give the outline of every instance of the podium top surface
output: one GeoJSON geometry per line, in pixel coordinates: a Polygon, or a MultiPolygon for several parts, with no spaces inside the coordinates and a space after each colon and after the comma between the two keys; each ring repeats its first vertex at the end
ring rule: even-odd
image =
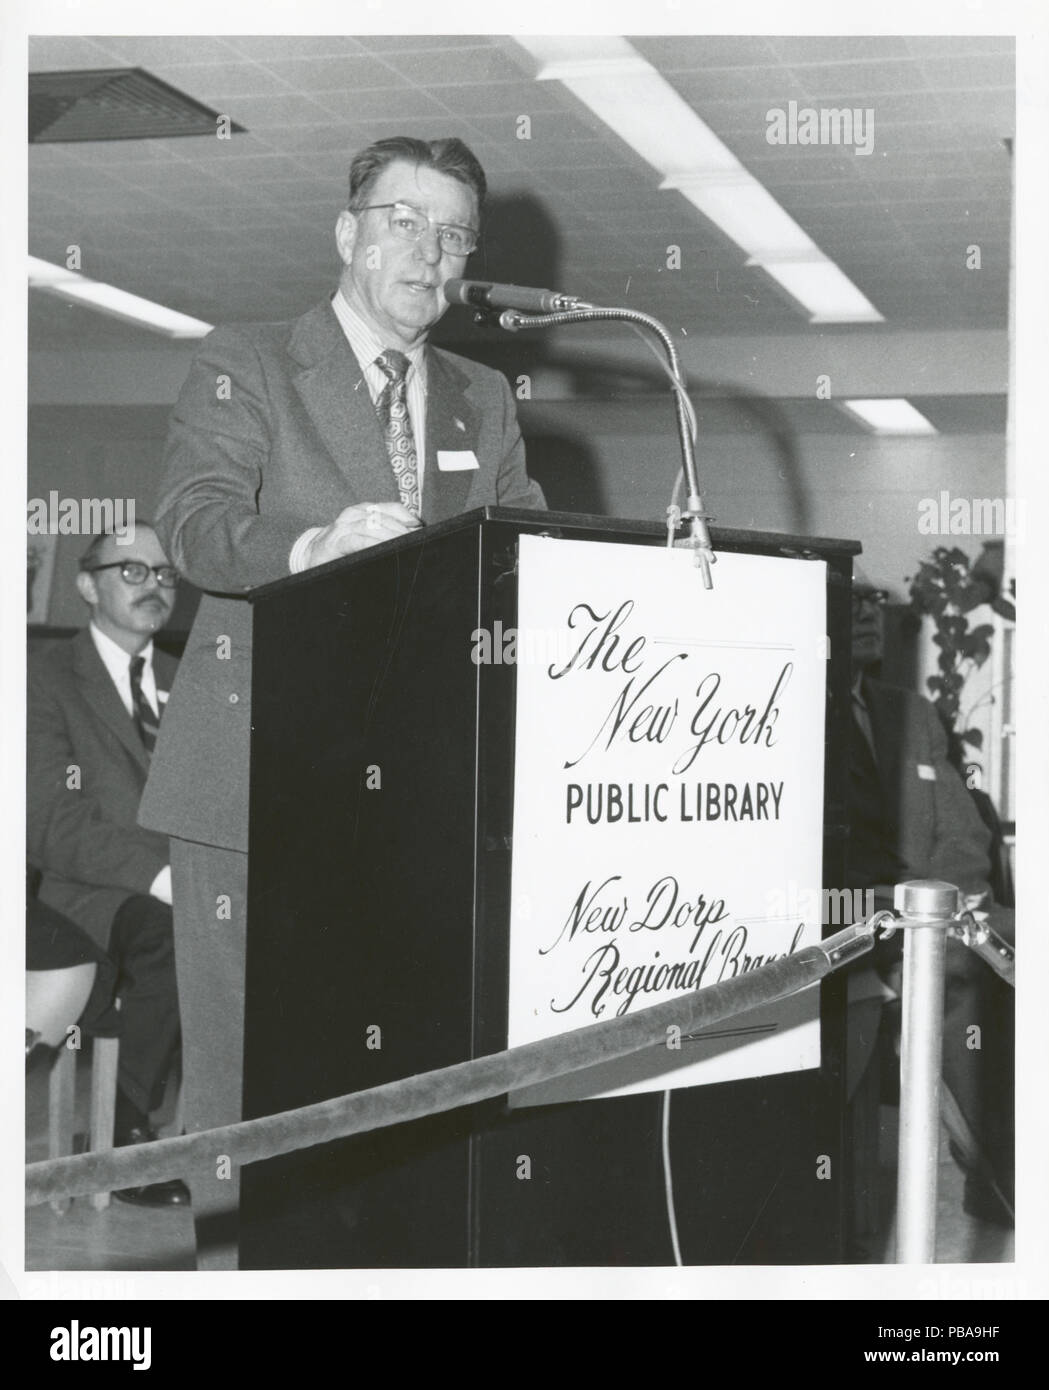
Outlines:
{"type": "MultiPolygon", "coordinates": [[[[598,515],[485,506],[295,575],[288,576],[250,591],[246,596],[252,603],[287,591],[292,588],[400,551],[408,551],[433,540],[488,524],[506,525],[519,533],[565,533],[581,540],[589,533],[611,540],[666,541],[666,524],[656,521],[621,519],[598,515]]],[[[710,526],[710,534],[714,550],[755,550],[792,557],[854,556],[862,551],[862,543],[849,539],[800,536],[777,532],[710,526]]]]}

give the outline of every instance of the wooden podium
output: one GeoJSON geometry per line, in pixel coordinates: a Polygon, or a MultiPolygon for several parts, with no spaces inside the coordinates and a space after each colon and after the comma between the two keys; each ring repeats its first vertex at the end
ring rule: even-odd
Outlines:
{"type": "MultiPolygon", "coordinates": [[[[508,930],[513,836],[515,667],[473,662],[471,632],[516,625],[518,536],[546,534],[594,544],[661,545],[666,533],[659,525],[489,507],[256,592],[254,610],[253,722],[244,1115],[260,1117],[501,1050],[507,1043],[508,930]]],[[[368,1267],[658,1266],[673,1263],[664,1192],[658,1093],[512,1109],[500,1100],[252,1165],[242,1174],[242,1269],[368,1267]]],[[[686,1264],[810,1264],[842,1258],[844,984],[833,976],[822,988],[820,1069],[674,1091],[670,1148],[682,1257],[686,1264]],[[820,1155],[830,1157],[831,1180],[816,1176],[820,1155]]],[[[829,661],[824,798],[824,884],[842,884],[846,818],[849,592],[854,543],[715,529],[715,550],[826,560],[829,661]]]]}

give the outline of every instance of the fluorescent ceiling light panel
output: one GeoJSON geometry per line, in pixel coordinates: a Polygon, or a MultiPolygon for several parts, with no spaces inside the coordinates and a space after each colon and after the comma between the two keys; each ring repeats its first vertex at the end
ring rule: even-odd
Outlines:
{"type": "MultiPolygon", "coordinates": [[[[602,62],[628,62],[635,66],[651,67],[648,63],[624,37],[612,35],[575,36],[571,35],[516,36],[516,42],[530,53],[541,67],[560,65],[575,67],[582,63],[596,64],[602,62]]],[[[540,71],[536,80],[542,80],[546,75],[540,71]]]]}
{"type": "Polygon", "coordinates": [[[933,425],[905,399],[853,399],[839,402],[846,410],[871,428],[875,433],[891,435],[927,435],[939,433],[933,425]]]}
{"type": "Polygon", "coordinates": [[[113,317],[142,326],[168,337],[179,339],[201,338],[211,331],[213,325],[158,304],[108,284],[92,280],[76,272],[29,256],[29,286],[78,303],[113,317]]]}
{"type": "Polygon", "coordinates": [[[662,76],[624,37],[516,36],[516,42],[538,62],[537,81],[558,80],[662,176],[661,189],[676,189],[750,257],[750,264],[768,271],[811,316],[812,323],[883,321],[879,312],[814,242],[662,76]]]}
{"type": "Polygon", "coordinates": [[[561,81],[599,118],[643,158],[663,174],[708,171],[744,172],[741,163],[690,107],[626,39],[610,36],[596,36],[589,38],[517,38],[540,64],[536,81],[561,81]]]}
{"type": "Polygon", "coordinates": [[[772,260],[760,262],[767,273],[811,313],[810,324],[845,323],[882,323],[884,318],[835,263],[825,258],[814,261],[778,262],[772,260]]]}
{"type": "Polygon", "coordinates": [[[661,187],[675,187],[734,242],[750,254],[753,264],[764,265],[766,260],[820,257],[821,253],[814,242],[761,184],[744,172],[741,177],[732,180],[708,178],[667,179],[661,187]]]}
{"type": "Polygon", "coordinates": [[[664,175],[686,175],[696,172],[745,172],[738,159],[653,69],[645,73],[628,72],[560,79],[586,106],[646,161],[664,175]]]}

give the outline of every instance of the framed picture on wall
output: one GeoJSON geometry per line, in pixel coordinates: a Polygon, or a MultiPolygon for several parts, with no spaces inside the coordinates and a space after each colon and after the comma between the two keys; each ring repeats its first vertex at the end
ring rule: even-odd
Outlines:
{"type": "Polygon", "coordinates": [[[28,535],[27,542],[27,624],[42,624],[47,622],[57,547],[57,536],[48,534],[28,535]]]}

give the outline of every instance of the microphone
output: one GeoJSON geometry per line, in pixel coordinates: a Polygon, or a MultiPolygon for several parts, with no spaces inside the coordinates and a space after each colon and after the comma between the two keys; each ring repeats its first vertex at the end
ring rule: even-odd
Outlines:
{"type": "Polygon", "coordinates": [[[480,309],[495,310],[511,309],[533,314],[547,314],[571,308],[581,303],[577,297],[546,289],[450,278],[443,287],[443,293],[449,304],[461,304],[480,309]]]}

